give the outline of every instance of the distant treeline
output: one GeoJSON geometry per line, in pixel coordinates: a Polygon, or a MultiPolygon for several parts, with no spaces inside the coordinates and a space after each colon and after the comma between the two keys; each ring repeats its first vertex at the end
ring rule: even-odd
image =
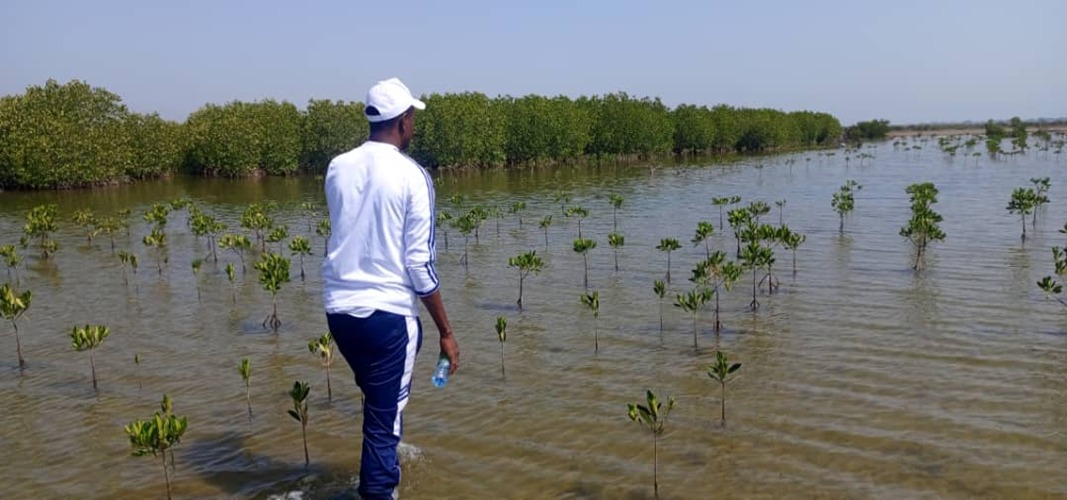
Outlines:
{"type": "Polygon", "coordinates": [[[1021,120],[1018,116],[1010,119],[998,120],[991,119],[985,122],[968,121],[964,122],[944,122],[897,125],[893,125],[889,128],[894,132],[909,131],[914,131],[918,132],[925,131],[954,130],[980,130],[988,128],[990,125],[1011,128],[1017,121],[1029,128],[1042,129],[1054,126],[1058,127],[1067,126],[1067,118],[1046,118],[1030,120],[1021,120]]]}
{"type": "MultiPolygon", "coordinates": [[[[232,102],[222,105],[209,104],[192,113],[183,124],[160,118],[157,114],[131,113],[118,95],[78,80],[60,84],[51,79],[42,86],[30,86],[24,94],[0,97],[0,187],[40,189],[88,186],[165,176],[178,172],[235,177],[323,172],[331,158],[363,142],[369,133],[360,102],[310,100],[304,111],[285,101],[232,102]]],[[[752,153],[835,145],[843,133],[839,121],[828,113],[685,105],[670,109],[658,99],[633,97],[623,93],[577,98],[535,96],[490,98],[481,93],[429,94],[425,111],[418,113],[412,156],[428,167],[477,167],[569,162],[581,159],[647,158],[667,154],[709,154],[752,153]]]]}

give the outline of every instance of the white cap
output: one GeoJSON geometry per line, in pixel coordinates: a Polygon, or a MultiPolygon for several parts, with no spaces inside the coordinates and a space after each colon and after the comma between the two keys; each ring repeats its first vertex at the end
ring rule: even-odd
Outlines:
{"type": "Polygon", "coordinates": [[[407,86],[396,77],[377,82],[368,92],[365,103],[365,115],[369,122],[383,122],[394,118],[402,114],[412,107],[419,110],[425,109],[425,103],[413,97],[407,86]],[[378,110],[378,115],[367,114],[367,110],[372,107],[378,110]]]}

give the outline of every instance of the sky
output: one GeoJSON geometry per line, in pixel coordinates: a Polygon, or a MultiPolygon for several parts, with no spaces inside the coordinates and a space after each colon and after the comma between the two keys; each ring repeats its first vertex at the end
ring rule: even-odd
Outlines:
{"type": "Polygon", "coordinates": [[[62,82],[77,78],[119,94],[131,109],[181,120],[203,104],[269,98],[289,100],[302,107],[310,97],[359,101],[373,82],[397,75],[417,94],[476,90],[491,95],[591,95],[619,91],[660,98],[667,104],[716,104],[830,112],[846,124],[877,117],[899,124],[1067,116],[1067,0],[903,0],[880,2],[859,0],[607,1],[596,0],[482,1],[285,1],[3,0],[0,11],[0,95],[17,94],[52,77],[62,82]]]}

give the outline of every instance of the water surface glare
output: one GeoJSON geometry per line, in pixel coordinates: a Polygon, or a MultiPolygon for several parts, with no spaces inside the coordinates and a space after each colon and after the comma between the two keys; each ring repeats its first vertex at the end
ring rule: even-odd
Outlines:
{"type": "MultiPolygon", "coordinates": [[[[405,422],[403,498],[652,498],[652,442],[648,431],[628,421],[625,403],[643,399],[645,387],[678,400],[659,444],[660,493],[665,498],[1066,498],[1067,487],[1067,310],[1043,297],[1034,282],[1052,272],[1051,246],[1066,244],[1067,184],[1062,157],[1037,151],[1003,160],[945,159],[930,141],[920,153],[879,145],[864,163],[814,152],[762,158],[724,165],[674,165],[658,168],[610,166],[446,174],[438,179],[438,207],[456,212],[448,196],[463,193],[465,205],[527,203],[521,228],[515,215],[488,220],[469,244],[469,270],[459,263],[464,244],[455,230],[438,232],[438,255],[443,294],[463,352],[461,371],[440,391],[429,384],[438,344],[430,321],[405,422]],[[783,221],[807,235],[792,276],[788,252],[776,250],[780,293],[760,296],[759,313],[748,312],[752,283],[744,280],[721,299],[725,333],[713,334],[710,307],[700,314],[699,350],[693,351],[691,317],[670,305],[705,248],[688,243],[699,219],[715,224],[712,249],[734,249],[732,235],[722,233],[711,197],[735,194],[772,205],[764,221],[778,223],[775,201],[785,199],[783,221]],[[947,240],[933,245],[921,277],[910,269],[912,248],[897,232],[909,216],[905,185],[925,181],[937,184],[947,240]],[[583,260],[570,249],[578,227],[552,198],[561,189],[592,213],[580,227],[599,244],[589,255],[589,287],[600,291],[599,352],[594,355],[593,318],[581,304],[583,260]],[[1005,210],[1012,189],[1037,176],[1051,176],[1053,188],[1024,247],[1018,218],[1005,210]],[[744,366],[727,387],[727,427],[718,426],[720,390],[703,372],[718,346],[744,366]],[[532,247],[546,258],[547,269],[526,281],[523,313],[516,310],[517,274],[506,259],[532,247]],[[667,257],[653,248],[664,237],[678,238],[661,336],[653,280],[665,275],[667,257]],[[830,195],[849,178],[863,185],[842,237],[830,195]],[[613,228],[609,193],[625,196],[617,225],[626,238],[616,274],[607,235],[613,228]],[[508,317],[505,382],[494,325],[497,315],[508,317]],[[547,248],[537,220],[553,213],[547,248]]],[[[129,205],[135,214],[130,237],[118,237],[118,247],[140,254],[140,268],[127,287],[105,236],[90,245],[72,224],[64,220],[54,262],[27,257],[20,279],[34,294],[33,306],[18,325],[28,366],[20,373],[9,322],[0,327],[0,447],[9,458],[0,470],[0,498],[159,498],[165,493],[159,459],[130,457],[122,425],[153,414],[163,391],[173,396],[175,413],[188,416],[191,427],[176,453],[176,498],[271,497],[301,491],[304,498],[330,498],[351,488],[358,470],[361,416],[359,394],[342,359],[333,366],[333,402],[327,402],[323,371],[306,344],[325,331],[318,270],[324,245],[297,208],[302,201],[322,202],[321,181],[309,178],[242,181],[181,178],[88,192],[0,193],[0,243],[17,243],[25,211],[37,203],[57,202],[64,217],[83,205],[105,214],[129,205]],[[252,201],[278,201],[277,219],[313,241],[306,282],[300,282],[298,261],[280,296],[281,331],[274,335],[260,326],[271,305],[250,264],[232,291],[223,269],[232,252],[203,265],[200,301],[189,261],[208,250],[188,232],[183,211],[171,215],[167,266],[162,278],[140,239],[149,229],[139,216],[152,203],[188,194],[235,229],[243,206],[252,201]],[[91,389],[88,354],[72,351],[67,332],[76,324],[107,323],[113,333],[95,355],[100,390],[91,389]],[[304,468],[299,424],[287,416],[288,390],[296,379],[311,381],[309,444],[312,466],[304,468]],[[252,420],[248,418],[238,360],[252,359],[252,420]]]]}

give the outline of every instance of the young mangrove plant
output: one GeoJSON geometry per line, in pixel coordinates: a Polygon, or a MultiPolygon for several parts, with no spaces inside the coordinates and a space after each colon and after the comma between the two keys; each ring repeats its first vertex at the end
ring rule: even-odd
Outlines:
{"type": "Polygon", "coordinates": [[[590,293],[581,294],[580,299],[581,303],[587,307],[592,312],[594,320],[594,331],[595,353],[597,353],[599,349],[598,332],[598,327],[599,309],[600,305],[599,300],[599,291],[594,291],[590,293]]]}
{"type": "Polygon", "coordinates": [[[76,209],[72,215],[72,222],[83,230],[87,238],[87,243],[91,246],[93,239],[100,231],[97,225],[97,218],[91,209],[87,208],[80,209],[76,209]]]}
{"type": "Polygon", "coordinates": [[[117,255],[119,260],[123,278],[124,280],[124,285],[128,286],[128,280],[127,267],[128,265],[135,274],[138,266],[138,258],[136,255],[126,251],[119,251],[117,255]]]}
{"type": "Polygon", "coordinates": [[[697,324],[699,312],[707,302],[709,302],[714,294],[714,289],[703,287],[697,287],[685,294],[677,294],[675,299],[674,306],[692,315],[692,326],[694,345],[694,349],[698,349],[698,331],[697,324]]]}
{"type": "Polygon", "coordinates": [[[671,282],[671,253],[681,248],[681,246],[678,240],[674,238],[663,238],[655,248],[660,251],[667,253],[667,264],[666,281],[669,285],[671,282]]]}
{"type": "Polygon", "coordinates": [[[640,424],[649,430],[653,439],[654,496],[659,499],[658,490],[658,437],[663,434],[665,425],[669,415],[675,405],[675,398],[670,396],[665,408],[654,393],[649,388],[646,392],[646,401],[644,405],[632,403],[627,403],[627,412],[630,420],[640,424]]]}
{"type": "Polygon", "coordinates": [[[611,204],[613,209],[613,232],[617,232],[617,212],[621,207],[625,199],[621,195],[614,193],[612,193],[609,198],[611,204]]]}
{"type": "Polygon", "coordinates": [[[770,211],[770,206],[766,202],[760,201],[755,201],[750,203],[746,209],[749,213],[753,221],[759,226],[761,216],[768,214],[770,211]]]}
{"type": "Polygon", "coordinates": [[[712,224],[706,221],[699,221],[694,236],[691,241],[695,246],[700,245],[702,242],[705,246],[706,254],[706,258],[710,258],[711,253],[710,250],[710,246],[708,242],[709,238],[713,235],[714,231],[712,224]]]}
{"type": "Polygon", "coordinates": [[[70,334],[73,349],[78,352],[88,351],[90,359],[93,388],[97,390],[97,379],[95,371],[95,364],[94,357],[95,349],[100,346],[109,335],[110,331],[108,327],[103,325],[74,326],[70,334]]]}
{"type": "Polygon", "coordinates": [[[305,256],[311,256],[311,251],[310,242],[307,238],[297,235],[289,243],[289,248],[292,256],[299,256],[300,266],[300,272],[301,280],[305,281],[305,269],[304,262],[305,256]]]}
{"type": "Polygon", "coordinates": [[[583,279],[583,286],[588,290],[588,271],[587,256],[589,251],[596,248],[597,244],[593,239],[584,239],[580,238],[573,241],[573,251],[582,255],[583,261],[584,276],[583,279]]]}
{"type": "Polygon", "coordinates": [[[161,231],[165,229],[171,209],[167,204],[158,203],[154,203],[152,207],[144,213],[142,217],[145,222],[152,224],[155,228],[159,228],[161,231]]]}
{"type": "Polygon", "coordinates": [[[469,213],[465,215],[452,220],[452,226],[464,237],[464,251],[461,260],[465,269],[469,269],[468,253],[469,243],[469,238],[472,232],[476,230],[477,224],[474,217],[469,213]]]}
{"type": "Polygon", "coordinates": [[[792,255],[792,273],[795,278],[797,273],[796,260],[796,254],[797,250],[806,240],[806,236],[802,233],[790,230],[787,226],[782,226],[780,229],[780,240],[784,248],[791,251],[792,255]]]}
{"type": "Polygon", "coordinates": [[[58,210],[58,206],[54,204],[34,206],[28,213],[23,229],[24,236],[20,239],[21,247],[26,248],[32,240],[41,252],[43,258],[48,259],[58,250],[58,242],[51,236],[57,229],[56,219],[58,210]]]}
{"type": "Polygon", "coordinates": [[[141,358],[139,353],[135,353],[134,357],[136,377],[137,377],[139,390],[143,389],[142,380],[140,372],[140,368],[141,358]]]}
{"type": "Polygon", "coordinates": [[[737,208],[739,209],[733,209],[728,212],[727,220],[733,231],[735,237],[737,248],[737,254],[741,254],[741,233],[743,229],[751,224],[753,220],[750,212],[744,209],[737,208]]]}
{"type": "Polygon", "coordinates": [[[572,217],[576,218],[577,222],[578,239],[582,239],[581,224],[583,219],[589,216],[588,210],[580,206],[573,206],[567,208],[565,212],[565,216],[569,218],[572,217]]]}
{"type": "Polygon", "coordinates": [[[238,257],[242,265],[242,271],[246,270],[245,261],[245,252],[251,249],[252,243],[248,237],[244,235],[230,234],[224,234],[219,239],[218,244],[221,249],[228,249],[234,252],[238,257]]]}
{"type": "Polygon", "coordinates": [[[112,255],[114,255],[116,246],[115,241],[115,234],[121,229],[121,225],[118,219],[112,216],[106,216],[96,220],[95,227],[98,232],[107,235],[109,239],[112,255]]]}
{"type": "Polygon", "coordinates": [[[324,257],[328,256],[329,248],[329,239],[332,233],[331,223],[329,217],[325,217],[320,220],[316,228],[316,234],[323,238],[324,250],[323,255],[324,257]]]}
{"type": "Polygon", "coordinates": [[[238,372],[241,377],[246,389],[246,400],[249,419],[252,419],[252,412],[250,396],[250,388],[251,366],[250,360],[247,358],[242,358],[238,366],[238,372]]]}
{"type": "Polygon", "coordinates": [[[128,208],[117,210],[116,217],[120,226],[125,232],[127,239],[130,235],[129,229],[130,225],[129,220],[132,214],[132,209],[128,208]]]}
{"type": "Polygon", "coordinates": [[[498,316],[495,325],[495,330],[497,334],[501,349],[501,366],[502,378],[506,381],[505,360],[505,348],[504,350],[507,334],[506,330],[507,326],[507,322],[506,318],[502,316],[498,316]]]}
{"type": "Polygon", "coordinates": [[[325,370],[327,383],[328,400],[332,402],[332,392],[330,372],[330,368],[334,359],[335,352],[333,339],[331,333],[327,332],[320,337],[311,339],[308,344],[309,352],[319,357],[322,364],[325,370]]]}
{"type": "Polygon", "coordinates": [[[1051,186],[1049,177],[1035,178],[1037,177],[1028,179],[1034,184],[1034,187],[1036,196],[1034,213],[1032,219],[1032,226],[1036,229],[1037,210],[1050,201],[1047,194],[1051,186]]]}
{"type": "Polygon", "coordinates": [[[28,290],[18,294],[10,284],[6,283],[0,286],[0,312],[5,320],[10,321],[16,338],[16,344],[19,368],[24,368],[26,363],[21,350],[21,343],[18,329],[17,322],[30,306],[32,301],[32,293],[28,290]]]}
{"type": "Polygon", "coordinates": [[[561,211],[561,215],[565,216],[566,204],[571,201],[571,196],[567,192],[560,190],[554,196],[553,201],[560,204],[561,211]]]}
{"type": "Polygon", "coordinates": [[[288,227],[285,225],[279,225],[271,228],[267,234],[266,239],[266,243],[271,244],[278,244],[278,253],[284,253],[283,246],[284,240],[288,238],[289,234],[288,227]]]}
{"type": "Polygon", "coordinates": [[[695,285],[711,289],[715,298],[714,331],[717,333],[721,331],[722,324],[720,320],[720,297],[723,291],[731,291],[733,285],[743,273],[743,269],[732,261],[726,261],[726,254],[722,251],[716,251],[707,259],[697,264],[693,270],[690,280],[695,285]]]}
{"type": "Polygon", "coordinates": [[[444,246],[444,251],[447,252],[449,247],[448,230],[447,230],[453,218],[452,214],[445,210],[437,210],[435,217],[435,226],[434,224],[435,231],[440,230],[443,236],[444,246]]]}
{"type": "Polygon", "coordinates": [[[274,222],[269,213],[270,206],[258,203],[253,203],[245,208],[240,221],[240,227],[252,232],[256,242],[260,247],[261,252],[266,252],[266,233],[273,227],[274,222]]]}
{"type": "Polygon", "coordinates": [[[718,207],[719,211],[719,216],[720,222],[719,226],[720,228],[724,227],[724,217],[723,219],[724,207],[730,203],[730,197],[712,197],[712,205],[718,207]]]}
{"type": "Polygon", "coordinates": [[[191,231],[197,238],[202,237],[206,237],[208,241],[209,249],[212,258],[214,262],[218,262],[217,251],[217,239],[220,233],[226,229],[226,225],[218,221],[212,216],[199,212],[191,217],[191,231]]]}
{"type": "Polygon", "coordinates": [[[654,292],[657,296],[658,300],[659,326],[661,337],[663,332],[663,300],[666,294],[666,284],[661,280],[656,279],[654,282],[653,288],[654,292]]]}
{"type": "Polygon", "coordinates": [[[917,271],[922,271],[927,247],[931,241],[942,241],[946,237],[939,225],[943,217],[930,207],[937,202],[938,191],[933,183],[925,183],[908,185],[905,192],[910,196],[912,215],[907,224],[901,228],[900,235],[912,242],[916,249],[916,256],[913,268],[917,271]]]}
{"type": "Polygon", "coordinates": [[[837,192],[832,195],[831,206],[839,215],[839,234],[843,234],[845,217],[853,211],[855,198],[854,197],[856,191],[862,189],[862,186],[853,180],[848,180],[845,184],[841,186],[837,192]]]}
{"type": "Polygon", "coordinates": [[[744,248],[741,254],[741,260],[745,269],[751,270],[752,274],[752,300],[750,307],[753,312],[759,309],[760,304],[756,297],[757,287],[757,272],[761,269],[767,267],[774,262],[773,250],[768,247],[760,245],[758,241],[750,241],[744,248]]]}
{"type": "Polygon", "coordinates": [[[155,412],[154,417],[144,420],[135,420],[123,428],[133,449],[132,455],[137,457],[149,455],[161,457],[165,476],[167,499],[171,499],[170,471],[173,467],[173,448],[179,444],[188,427],[187,417],[179,417],[172,414],[170,399],[165,393],[161,405],[162,412],[155,412]],[[168,467],[168,450],[171,454],[168,467]]]}
{"type": "Polygon", "coordinates": [[[1021,239],[1025,244],[1026,238],[1026,228],[1027,216],[1034,212],[1038,204],[1038,196],[1035,190],[1031,188],[1015,188],[1012,193],[1011,198],[1006,208],[1009,213],[1015,213],[1020,215],[1022,226],[1022,234],[1021,239]]]}
{"type": "Polygon", "coordinates": [[[313,231],[313,221],[318,215],[317,209],[318,205],[314,202],[310,201],[305,201],[300,204],[301,215],[304,217],[309,232],[313,231]]]}
{"type": "Polygon", "coordinates": [[[236,294],[235,271],[235,266],[231,263],[227,263],[225,270],[226,275],[228,280],[230,284],[231,292],[231,297],[232,303],[236,303],[236,294]]]}
{"type": "Polygon", "coordinates": [[[293,387],[289,392],[290,397],[293,404],[293,408],[288,410],[288,415],[301,424],[305,460],[305,467],[310,464],[308,451],[306,429],[309,422],[307,398],[310,390],[308,382],[295,381],[293,387]]]}
{"type": "Polygon", "coordinates": [[[480,245],[480,238],[479,234],[481,225],[491,216],[490,211],[485,207],[481,205],[475,205],[468,213],[467,217],[473,226],[474,235],[475,237],[476,245],[480,245]]]}
{"type": "Polygon", "coordinates": [[[549,243],[548,238],[548,230],[552,223],[552,215],[547,215],[541,219],[539,223],[539,227],[543,230],[544,234],[546,252],[548,251],[548,247],[549,243]]]}
{"type": "Polygon", "coordinates": [[[517,301],[518,308],[521,312],[523,305],[523,297],[524,281],[529,274],[538,274],[544,269],[544,262],[542,258],[536,254],[536,251],[531,250],[517,256],[509,258],[507,266],[517,268],[519,275],[519,293],[517,301]]]}
{"type": "Polygon", "coordinates": [[[164,266],[164,261],[167,259],[166,254],[166,233],[158,226],[153,228],[150,234],[143,237],[142,241],[145,246],[150,248],[154,248],[156,256],[158,274],[162,277],[164,266]]]}
{"type": "Polygon", "coordinates": [[[516,216],[518,220],[520,229],[524,228],[523,227],[523,222],[522,213],[526,208],[526,201],[515,201],[510,205],[509,213],[516,216]]]}
{"type": "Polygon", "coordinates": [[[725,387],[726,383],[731,377],[731,375],[738,371],[741,367],[741,363],[730,363],[726,354],[721,351],[717,351],[715,362],[706,367],[706,372],[709,377],[720,384],[722,397],[721,400],[721,425],[726,426],[726,416],[725,412],[726,402],[725,387]]]}
{"type": "Polygon", "coordinates": [[[259,272],[259,282],[264,290],[271,293],[272,303],[272,312],[263,323],[264,328],[268,327],[276,332],[281,324],[277,312],[277,295],[283,284],[290,281],[290,260],[280,255],[272,253],[266,253],[254,266],[259,272]]]}
{"type": "Polygon", "coordinates": [[[779,224],[780,226],[784,225],[784,207],[788,201],[785,199],[775,201],[775,204],[778,209],[779,213],[779,224]]]}
{"type": "Polygon", "coordinates": [[[20,285],[20,278],[18,268],[23,259],[18,253],[16,247],[10,244],[0,246],[0,259],[2,259],[7,269],[7,275],[10,281],[13,272],[16,285],[20,285]]]}
{"type": "Polygon", "coordinates": [[[204,260],[200,258],[196,258],[191,261],[191,267],[196,287],[198,299],[198,302],[201,301],[201,292],[199,278],[199,274],[204,260]]]}
{"type": "Polygon", "coordinates": [[[616,274],[619,270],[618,261],[618,252],[619,248],[623,247],[625,243],[625,238],[621,233],[613,232],[608,234],[608,241],[613,250],[614,256],[614,266],[616,274]]]}

